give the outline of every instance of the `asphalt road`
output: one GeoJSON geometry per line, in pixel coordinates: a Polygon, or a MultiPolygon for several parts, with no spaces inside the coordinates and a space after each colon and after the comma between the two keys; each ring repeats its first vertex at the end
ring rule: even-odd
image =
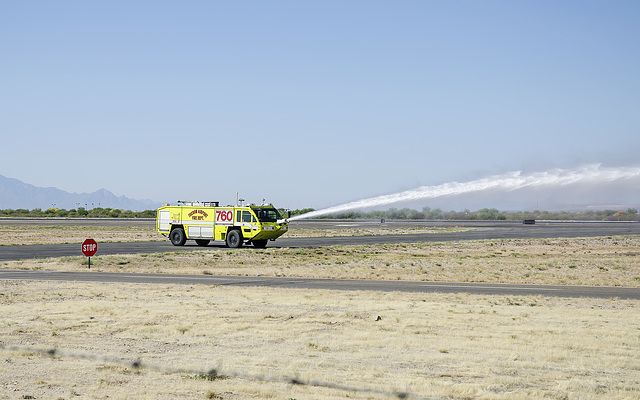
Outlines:
{"type": "Polygon", "coordinates": [[[222,276],[202,275],[154,274],[93,272],[87,271],[68,272],[44,271],[0,270],[0,280],[60,281],[114,283],[178,284],[191,285],[215,285],[245,287],[265,287],[299,289],[320,289],[354,291],[370,291],[430,293],[465,293],[483,295],[495,295],[524,296],[535,295],[561,297],[617,298],[623,299],[640,300],[640,288],[575,286],[532,285],[510,284],[409,281],[362,280],[350,279],[324,279],[285,277],[222,276]]]}
{"type": "MultiPolygon", "coordinates": [[[[0,279],[41,280],[54,280],[98,282],[159,283],[281,287],[318,289],[460,293],[514,295],[542,295],[547,296],[640,299],[640,288],[529,285],[389,281],[294,278],[213,276],[154,274],[100,273],[87,271],[71,272],[28,271],[0,270],[0,279]]],[[[390,221],[385,223],[385,227],[459,226],[472,227],[472,231],[445,233],[447,232],[404,235],[382,235],[316,238],[290,238],[284,237],[269,243],[269,247],[303,247],[310,248],[335,245],[366,245],[401,243],[474,240],[490,239],[561,238],[630,235],[640,235],[640,223],[620,222],[537,222],[534,226],[515,222],[423,221],[390,221]]],[[[224,244],[215,242],[206,247],[200,247],[191,242],[182,247],[175,247],[168,240],[155,242],[99,243],[98,255],[166,252],[180,250],[193,251],[225,249],[224,244]]],[[[18,260],[81,255],[79,244],[12,246],[0,246],[0,261],[18,260]]],[[[378,221],[296,221],[291,223],[290,228],[335,229],[365,227],[370,229],[384,226],[378,221]]],[[[120,224],[127,225],[132,221],[110,220],[83,220],[84,225],[120,224]]],[[[136,224],[153,226],[154,220],[134,220],[136,224]]],[[[20,220],[0,220],[0,224],[20,224],[20,220]]],[[[47,220],[48,224],[67,224],[66,220],[47,220]]]]}
{"type": "Polygon", "coordinates": [[[155,219],[143,218],[24,218],[0,217],[0,225],[27,225],[50,226],[147,226],[151,227],[155,226],[155,219]]]}
{"type": "MultiPolygon", "coordinates": [[[[269,242],[268,247],[311,248],[338,245],[365,245],[476,240],[491,239],[560,238],[628,235],[640,235],[640,223],[630,222],[546,222],[527,225],[515,222],[423,221],[394,221],[385,223],[384,227],[403,228],[412,227],[435,227],[462,226],[474,229],[463,232],[447,232],[395,235],[342,236],[319,238],[289,238],[285,235],[273,242],[269,242]]],[[[165,241],[106,243],[98,243],[98,255],[129,254],[167,252],[181,250],[191,251],[221,249],[225,249],[223,242],[213,242],[208,246],[203,248],[190,241],[183,247],[175,247],[167,240],[165,241]]],[[[70,244],[8,246],[0,246],[0,262],[5,261],[81,255],[80,243],[70,244]]],[[[295,221],[290,224],[290,229],[294,230],[298,227],[313,229],[339,229],[364,227],[375,230],[383,227],[380,221],[312,221],[295,221]]],[[[85,225],[112,224],[126,225],[130,222],[117,220],[86,220],[85,225]]],[[[43,222],[64,224],[68,221],[77,225],[77,220],[54,220],[43,222]]],[[[132,220],[136,223],[154,225],[154,220],[132,220]]],[[[12,223],[19,225],[21,220],[13,220],[12,223]]],[[[6,224],[8,220],[0,220],[0,224],[6,224]]]]}

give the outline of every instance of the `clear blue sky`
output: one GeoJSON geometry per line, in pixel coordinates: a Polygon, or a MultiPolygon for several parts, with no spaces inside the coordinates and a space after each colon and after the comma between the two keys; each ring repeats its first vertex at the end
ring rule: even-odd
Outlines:
{"type": "Polygon", "coordinates": [[[72,192],[91,192],[104,187],[118,195],[166,202],[184,199],[235,201],[236,192],[251,202],[265,198],[284,208],[323,207],[426,185],[468,180],[515,170],[534,171],[599,162],[611,165],[640,164],[640,1],[230,1],[5,1],[0,3],[0,174],[39,186],[53,186],[72,192]]]}

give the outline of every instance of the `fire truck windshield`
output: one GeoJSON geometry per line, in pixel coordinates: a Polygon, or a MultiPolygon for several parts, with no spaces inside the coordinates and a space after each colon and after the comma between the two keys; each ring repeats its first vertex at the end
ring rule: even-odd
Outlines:
{"type": "Polygon", "coordinates": [[[279,219],[282,219],[282,217],[278,211],[274,208],[260,208],[253,210],[257,217],[260,222],[275,222],[279,219]]]}

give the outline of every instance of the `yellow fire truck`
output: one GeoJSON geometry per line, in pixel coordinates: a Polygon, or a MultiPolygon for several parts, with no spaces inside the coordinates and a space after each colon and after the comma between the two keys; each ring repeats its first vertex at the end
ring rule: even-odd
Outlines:
{"type": "Polygon", "coordinates": [[[270,204],[266,205],[230,206],[221,207],[218,202],[179,201],[177,206],[166,205],[157,209],[157,216],[156,227],[158,232],[168,237],[174,246],[183,246],[187,240],[195,240],[198,245],[205,246],[212,240],[224,241],[228,247],[234,248],[241,247],[244,243],[251,244],[256,247],[264,248],[269,240],[274,240],[288,231],[288,220],[283,218],[276,208],[270,204]]]}

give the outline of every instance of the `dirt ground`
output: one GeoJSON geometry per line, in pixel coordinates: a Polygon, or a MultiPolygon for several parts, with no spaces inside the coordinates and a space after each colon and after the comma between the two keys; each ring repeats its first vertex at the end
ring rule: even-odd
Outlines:
{"type": "MultiPolygon", "coordinates": [[[[344,399],[406,398],[451,399],[640,399],[640,322],[637,301],[610,299],[492,296],[331,291],[193,286],[0,281],[0,399],[344,399]]],[[[246,249],[92,257],[92,270],[103,271],[326,277],[349,278],[640,286],[639,236],[572,239],[502,240],[369,246],[339,246],[317,249],[246,249]]],[[[86,268],[84,256],[2,263],[0,267],[36,270],[76,270],[86,268]]],[[[76,241],[74,232],[67,238],[61,233],[62,240],[76,241]]]]}
{"type": "Polygon", "coordinates": [[[0,282],[1,346],[20,346],[20,350],[0,351],[0,399],[332,399],[363,399],[396,398],[406,392],[409,398],[488,399],[640,399],[640,324],[637,301],[563,298],[357,292],[160,285],[126,285],[60,282],[0,282]],[[307,384],[317,382],[341,387],[347,391],[307,384]],[[214,368],[218,376],[206,376],[214,368]],[[284,383],[295,379],[303,384],[284,383]],[[55,348],[54,357],[45,354],[55,348]]]}

